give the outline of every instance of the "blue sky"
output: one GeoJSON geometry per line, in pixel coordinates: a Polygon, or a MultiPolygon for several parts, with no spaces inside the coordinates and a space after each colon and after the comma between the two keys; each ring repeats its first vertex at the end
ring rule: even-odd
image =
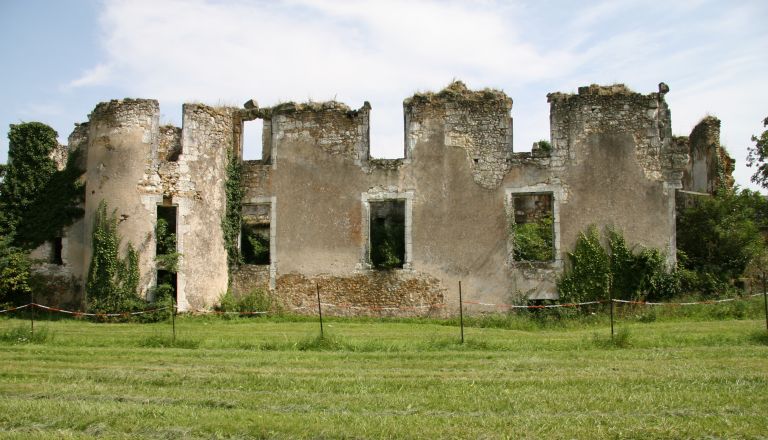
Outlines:
{"type": "Polygon", "coordinates": [[[372,154],[381,157],[397,157],[403,151],[402,100],[417,91],[438,90],[457,78],[474,88],[500,88],[513,98],[515,151],[527,151],[533,141],[549,137],[547,92],[574,92],[579,85],[622,83],[641,93],[654,92],[662,80],[672,88],[668,96],[675,135],[687,135],[698,120],[711,113],[723,121],[722,140],[737,161],[736,180],[747,187],[751,173],[744,163],[751,136],[764,130],[760,122],[768,115],[768,1],[691,1],[655,2],[620,0],[601,2],[549,1],[376,1],[288,0],[284,1],[168,0],[98,1],[0,0],[0,104],[0,162],[6,162],[8,124],[39,120],[54,127],[64,143],[75,122],[84,121],[98,101],[128,97],[156,98],[161,102],[161,121],[180,125],[181,103],[190,101],[239,106],[252,97],[265,107],[279,102],[338,99],[357,109],[366,100],[371,102],[372,154]]]}

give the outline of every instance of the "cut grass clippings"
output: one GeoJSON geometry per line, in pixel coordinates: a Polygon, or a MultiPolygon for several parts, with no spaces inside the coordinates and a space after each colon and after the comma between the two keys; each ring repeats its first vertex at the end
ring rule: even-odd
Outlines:
{"type": "MultiPolygon", "coordinates": [[[[612,341],[609,323],[576,322],[512,329],[505,325],[467,327],[465,344],[460,343],[458,327],[435,321],[404,321],[328,319],[322,339],[316,322],[306,319],[271,318],[223,320],[184,316],[177,318],[175,343],[170,324],[103,323],[69,320],[44,322],[48,338],[20,343],[13,337],[0,336],[0,437],[9,438],[513,438],[762,438],[767,431],[768,342],[761,319],[688,319],[659,316],[654,321],[619,320],[612,341]]],[[[22,335],[29,323],[18,319],[0,319],[0,335],[22,335]]]]}

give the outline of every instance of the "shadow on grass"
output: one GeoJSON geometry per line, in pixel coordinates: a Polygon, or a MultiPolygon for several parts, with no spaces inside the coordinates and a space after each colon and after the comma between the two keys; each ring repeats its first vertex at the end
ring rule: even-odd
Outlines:
{"type": "Polygon", "coordinates": [[[750,333],[749,340],[759,345],[764,345],[768,346],[768,332],[764,330],[756,331],[750,333]]]}

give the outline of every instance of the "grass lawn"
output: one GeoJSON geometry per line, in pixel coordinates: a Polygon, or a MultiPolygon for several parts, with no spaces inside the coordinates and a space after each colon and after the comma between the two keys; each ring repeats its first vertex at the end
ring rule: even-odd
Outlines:
{"type": "Polygon", "coordinates": [[[326,339],[318,341],[316,322],[270,318],[224,320],[217,317],[183,317],[177,320],[178,341],[170,342],[171,324],[98,324],[75,320],[35,322],[40,341],[19,343],[11,333],[30,322],[19,319],[0,319],[0,403],[0,438],[622,438],[768,438],[768,345],[764,322],[756,316],[741,320],[659,320],[647,323],[626,319],[617,324],[626,346],[618,347],[608,342],[609,328],[605,319],[560,327],[466,328],[467,343],[458,345],[459,328],[435,321],[411,322],[341,319],[326,322],[326,339]]]}

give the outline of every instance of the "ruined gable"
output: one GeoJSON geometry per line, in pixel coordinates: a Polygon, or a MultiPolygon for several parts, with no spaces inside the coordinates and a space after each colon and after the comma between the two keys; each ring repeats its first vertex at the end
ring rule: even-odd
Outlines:
{"type": "Polygon", "coordinates": [[[142,292],[149,293],[159,277],[155,228],[159,216],[173,221],[180,258],[175,284],[181,310],[207,309],[228,289],[242,295],[256,288],[265,289],[287,309],[301,312],[312,300],[318,284],[338,308],[337,314],[452,314],[457,308],[456,286],[461,280],[473,302],[506,303],[557,297],[556,281],[578,234],[590,225],[617,227],[630,242],[663,249],[673,263],[675,252],[674,208],[676,190],[699,178],[690,158],[703,151],[707,170],[701,176],[709,187],[727,179],[732,161],[719,145],[719,122],[708,121],[688,138],[672,138],[670,113],[663,96],[670,90],[662,82],[657,93],[639,94],[622,85],[582,87],[576,94],[550,93],[551,146],[537,146],[530,152],[513,152],[511,99],[501,91],[489,89],[473,91],[457,80],[439,92],[418,93],[404,101],[405,137],[403,159],[371,159],[368,128],[372,110],[367,102],[355,110],[340,102],[285,103],[262,109],[253,99],[240,109],[184,104],[182,127],[160,126],[157,101],[129,99],[98,104],[85,124],[77,125],[69,146],[81,150],[87,178],[86,217],[67,231],[64,253],[72,274],[83,279],[88,268],[92,212],[103,198],[117,211],[124,243],[131,242],[139,250],[142,292]],[[243,219],[235,245],[247,255],[240,262],[228,265],[222,226],[229,204],[243,219]],[[244,123],[263,119],[261,160],[242,160],[244,123]],[[228,200],[226,189],[233,162],[238,164],[240,200],[228,200]],[[529,233],[541,234],[542,244],[524,250],[522,242],[529,233]]]}

